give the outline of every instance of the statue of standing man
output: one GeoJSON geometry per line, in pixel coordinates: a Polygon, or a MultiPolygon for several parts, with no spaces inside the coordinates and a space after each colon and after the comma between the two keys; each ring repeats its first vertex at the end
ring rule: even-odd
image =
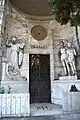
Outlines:
{"type": "Polygon", "coordinates": [[[62,63],[62,65],[64,69],[65,76],[68,75],[69,68],[68,64],[68,60],[67,56],[66,47],[64,46],[64,42],[62,40],[61,45],[59,52],[59,56],[62,63]]]}
{"type": "MultiPolygon", "coordinates": [[[[70,42],[68,42],[67,49],[67,53],[68,61],[69,67],[70,65],[72,75],[76,75],[76,70],[75,61],[76,51],[74,47],[72,47],[72,43],[70,42]]],[[[69,76],[70,74],[70,68],[69,70],[69,76]]]]}

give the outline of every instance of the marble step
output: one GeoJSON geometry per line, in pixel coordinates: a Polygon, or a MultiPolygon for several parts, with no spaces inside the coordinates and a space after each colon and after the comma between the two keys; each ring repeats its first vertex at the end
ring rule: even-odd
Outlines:
{"type": "Polygon", "coordinates": [[[55,115],[47,116],[42,116],[28,117],[20,117],[8,118],[10,117],[4,118],[0,118],[0,120],[80,120],[80,113],[76,113],[74,114],[70,113],[66,113],[66,114],[55,115]]]}
{"type": "Polygon", "coordinates": [[[62,81],[66,80],[68,81],[69,80],[77,80],[77,75],[73,76],[67,76],[59,77],[59,80],[64,80],[62,81]]]}

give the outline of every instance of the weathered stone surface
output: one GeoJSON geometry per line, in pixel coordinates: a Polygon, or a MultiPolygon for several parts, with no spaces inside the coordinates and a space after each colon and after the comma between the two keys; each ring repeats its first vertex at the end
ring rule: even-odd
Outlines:
{"type": "Polygon", "coordinates": [[[70,112],[71,110],[71,112],[76,111],[80,111],[80,99],[79,101],[80,92],[72,92],[68,91],[70,92],[63,92],[63,110],[66,111],[70,112]]]}
{"type": "MultiPolygon", "coordinates": [[[[69,97],[68,97],[68,93],[69,93],[72,85],[75,85],[78,91],[79,89],[80,91],[80,80],[63,80],[65,81],[61,80],[63,81],[59,80],[55,80],[54,82],[53,80],[52,89],[52,103],[64,105],[63,104],[64,101],[66,107],[68,107],[67,103],[68,105],[68,98],[71,98],[69,97]],[[63,95],[65,92],[65,96],[64,98],[63,95]],[[66,100],[63,99],[65,98],[66,100]]],[[[73,97],[74,97],[74,96],[73,95],[73,97]]],[[[70,102],[69,103],[70,105],[70,102]]]]}
{"type": "Polygon", "coordinates": [[[76,75],[74,76],[67,76],[59,77],[59,80],[65,80],[63,81],[67,80],[65,81],[70,80],[77,80],[77,76],[76,75]]]}
{"type": "MultiPolygon", "coordinates": [[[[27,78],[27,83],[25,82],[19,81],[5,81],[6,79],[5,75],[6,71],[5,65],[4,64],[3,71],[3,76],[2,76],[4,81],[1,82],[1,86],[4,86],[6,89],[8,85],[11,85],[13,88],[12,92],[15,93],[25,92],[29,93],[29,54],[49,54],[50,56],[50,71],[51,89],[51,99],[52,103],[60,104],[62,105],[63,92],[68,92],[70,89],[71,85],[75,84],[78,88],[79,90],[80,88],[80,81],[72,81],[74,80],[66,81],[68,80],[62,81],[64,80],[58,81],[54,81],[54,79],[59,79],[59,74],[64,75],[64,73],[62,65],[59,59],[58,52],[60,47],[60,43],[63,39],[66,45],[67,41],[72,41],[78,52],[77,46],[75,34],[75,28],[70,26],[69,24],[62,26],[54,20],[48,20],[40,21],[39,19],[37,20],[30,20],[28,19],[23,15],[12,8],[12,9],[11,13],[7,16],[5,18],[5,25],[3,28],[3,31],[5,27],[5,35],[4,37],[5,39],[2,39],[2,43],[5,54],[6,57],[9,50],[6,49],[6,39],[11,38],[12,36],[16,36],[18,39],[17,43],[18,41],[19,43],[27,41],[26,42],[26,45],[24,51],[24,55],[23,64],[21,68],[21,74],[22,76],[27,78]],[[40,41],[35,40],[32,36],[31,33],[32,26],[33,27],[37,25],[40,25],[44,27],[47,31],[47,36],[44,40],[40,41]]],[[[15,98],[15,95],[10,98],[8,95],[7,97],[7,104],[5,101],[2,101],[6,104],[4,106],[9,103],[9,107],[7,107],[8,111],[7,110],[7,114],[11,114],[11,113],[12,111],[13,115],[16,114],[20,114],[21,111],[22,116],[27,110],[28,109],[24,109],[25,105],[24,103],[25,103],[24,97],[25,96],[21,95],[21,101],[20,102],[20,100],[20,96],[18,94],[15,98]],[[12,110],[11,112],[10,110],[10,99],[13,99],[12,100],[13,107],[12,105],[12,110]],[[16,106],[15,101],[17,100],[17,106],[16,106]],[[20,103],[21,102],[21,108],[20,110],[20,103]],[[16,107],[16,111],[15,108],[15,106],[16,107]]],[[[67,120],[71,119],[73,120],[73,116],[69,115],[61,115],[63,116],[54,117],[54,120],[56,119],[67,120]]],[[[2,12],[4,11],[4,1],[2,4],[0,1],[1,8],[0,6],[1,15],[0,13],[0,18],[2,18],[4,16],[2,12]]],[[[77,101],[74,105],[74,99],[72,94],[72,100],[73,98],[72,105],[74,109],[79,99],[77,99],[77,101]]],[[[71,111],[71,103],[69,100],[69,106],[67,106],[67,110],[69,107],[71,111]]],[[[3,25],[0,26],[0,30],[2,34],[2,27],[3,25]]],[[[66,105],[68,104],[67,98],[64,99],[66,99],[65,102],[66,105]]],[[[6,112],[6,108],[5,111],[3,106],[3,113],[5,114],[6,112]]],[[[2,21],[4,24],[4,21],[1,19],[0,22],[2,24],[2,21]]],[[[74,118],[78,118],[76,114],[74,118]]],[[[22,118],[25,119],[31,119],[29,118],[22,118]]],[[[65,107],[66,110],[66,106],[65,105],[65,107]]],[[[26,105],[28,108],[27,104],[26,105]]],[[[35,118],[30,118],[33,119],[35,118]]],[[[48,119],[50,118],[45,118],[48,119]]],[[[11,40],[10,42],[12,42],[11,40]]],[[[77,107],[79,107],[78,105],[77,107]]],[[[40,117],[39,119],[41,119],[40,117]]],[[[67,97],[67,94],[66,95],[67,97]]],[[[26,98],[27,100],[27,97],[26,98]]]]}
{"type": "Polygon", "coordinates": [[[29,93],[29,85],[28,81],[9,81],[3,80],[5,81],[1,81],[1,87],[4,87],[7,93],[8,86],[11,86],[12,88],[11,93],[29,93]],[[23,90],[23,88],[24,88],[24,89],[23,90]]]}
{"type": "Polygon", "coordinates": [[[2,31],[3,31],[2,27],[4,22],[3,18],[4,20],[4,12],[5,0],[1,0],[0,3],[0,81],[1,79],[2,72],[1,74],[2,70],[1,66],[2,68],[2,62],[1,64],[2,61],[1,56],[2,58],[2,53],[1,42],[3,38],[2,31]]]}
{"type": "Polygon", "coordinates": [[[0,113],[0,117],[15,116],[29,116],[30,112],[30,108],[29,103],[30,99],[29,98],[29,94],[17,93],[19,94],[0,94],[0,103],[1,107],[0,105],[1,108],[0,113]],[[24,111],[22,111],[23,108],[24,111]]]}
{"type": "MultiPolygon", "coordinates": [[[[60,46],[60,41],[64,40],[66,44],[67,41],[73,41],[73,44],[75,40],[75,36],[74,27],[70,27],[70,26],[68,23],[66,26],[62,26],[54,20],[53,21],[47,20],[49,21],[41,21],[30,20],[26,19],[23,15],[14,10],[13,10],[11,14],[13,14],[16,16],[14,17],[9,16],[6,18],[6,22],[5,26],[6,28],[5,35],[8,34],[10,38],[12,36],[17,36],[18,40],[19,38],[21,43],[21,41],[27,41],[27,42],[24,52],[26,53],[33,54],[31,53],[38,54],[54,54],[53,57],[53,59],[50,58],[53,63],[53,71],[51,68],[51,75],[52,76],[53,73],[53,78],[52,77],[50,78],[53,79],[59,79],[59,74],[63,75],[64,73],[61,62],[60,62],[59,58],[58,53],[60,46]],[[37,26],[35,25],[40,25],[46,28],[47,30],[47,36],[44,40],[39,42],[40,41],[37,41],[32,37],[31,32],[32,27],[37,26]],[[35,46],[36,47],[31,47],[31,46],[35,46]],[[13,30],[14,28],[14,32],[13,30]],[[43,48],[40,48],[41,47],[43,48]]],[[[76,45],[75,43],[74,45],[76,45]]]]}
{"type": "Polygon", "coordinates": [[[69,114],[65,113],[67,114],[57,115],[47,116],[43,116],[39,117],[41,116],[35,117],[23,117],[25,118],[21,117],[22,118],[18,117],[14,118],[8,118],[10,117],[6,118],[1,118],[1,120],[80,120],[80,113],[70,114],[72,113],[69,114]]]}

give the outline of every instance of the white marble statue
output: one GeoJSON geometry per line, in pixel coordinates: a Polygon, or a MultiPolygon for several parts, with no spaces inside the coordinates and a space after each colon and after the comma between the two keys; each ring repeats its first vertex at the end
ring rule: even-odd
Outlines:
{"type": "Polygon", "coordinates": [[[8,43],[10,42],[8,40],[6,46],[9,47],[11,47],[10,58],[10,62],[13,68],[17,71],[18,70],[20,65],[22,64],[23,58],[23,51],[25,44],[26,43],[20,43],[22,44],[17,43],[17,38],[16,37],[12,37],[12,43],[8,43]],[[21,50],[20,51],[20,49],[21,49],[21,50]]]}
{"type": "Polygon", "coordinates": [[[67,51],[68,63],[70,66],[68,73],[69,71],[69,76],[70,74],[70,68],[71,70],[72,75],[75,75],[76,73],[75,58],[76,54],[76,50],[75,50],[73,46],[72,48],[72,43],[70,42],[68,42],[67,47],[67,51]]]}
{"type": "Polygon", "coordinates": [[[62,40],[61,45],[59,52],[59,56],[62,63],[62,67],[63,65],[65,75],[68,75],[69,68],[68,61],[67,53],[66,48],[64,45],[64,42],[62,40]]]}
{"type": "Polygon", "coordinates": [[[9,80],[19,81],[17,80],[22,81],[26,80],[27,82],[27,78],[26,77],[22,77],[19,71],[17,71],[14,69],[13,68],[11,64],[12,63],[7,63],[6,66],[6,76],[8,79],[9,80]]]}
{"type": "Polygon", "coordinates": [[[10,54],[8,56],[9,56],[9,60],[7,56],[6,71],[6,75],[9,81],[10,80],[14,80],[19,81],[17,80],[21,81],[26,80],[28,79],[26,78],[22,76],[21,77],[20,68],[23,62],[24,50],[25,44],[27,43],[23,43],[19,44],[17,41],[17,38],[16,37],[12,37],[12,41],[10,44],[8,39],[6,46],[11,48],[9,49],[8,50],[9,53],[6,54],[10,54]]]}

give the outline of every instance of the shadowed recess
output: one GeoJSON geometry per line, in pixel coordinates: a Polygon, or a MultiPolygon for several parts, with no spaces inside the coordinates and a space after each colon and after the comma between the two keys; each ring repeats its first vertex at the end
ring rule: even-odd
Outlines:
{"type": "Polygon", "coordinates": [[[21,11],[27,14],[37,16],[50,16],[51,14],[51,8],[50,8],[48,0],[10,0],[12,4],[15,8],[17,8],[21,11]]]}

